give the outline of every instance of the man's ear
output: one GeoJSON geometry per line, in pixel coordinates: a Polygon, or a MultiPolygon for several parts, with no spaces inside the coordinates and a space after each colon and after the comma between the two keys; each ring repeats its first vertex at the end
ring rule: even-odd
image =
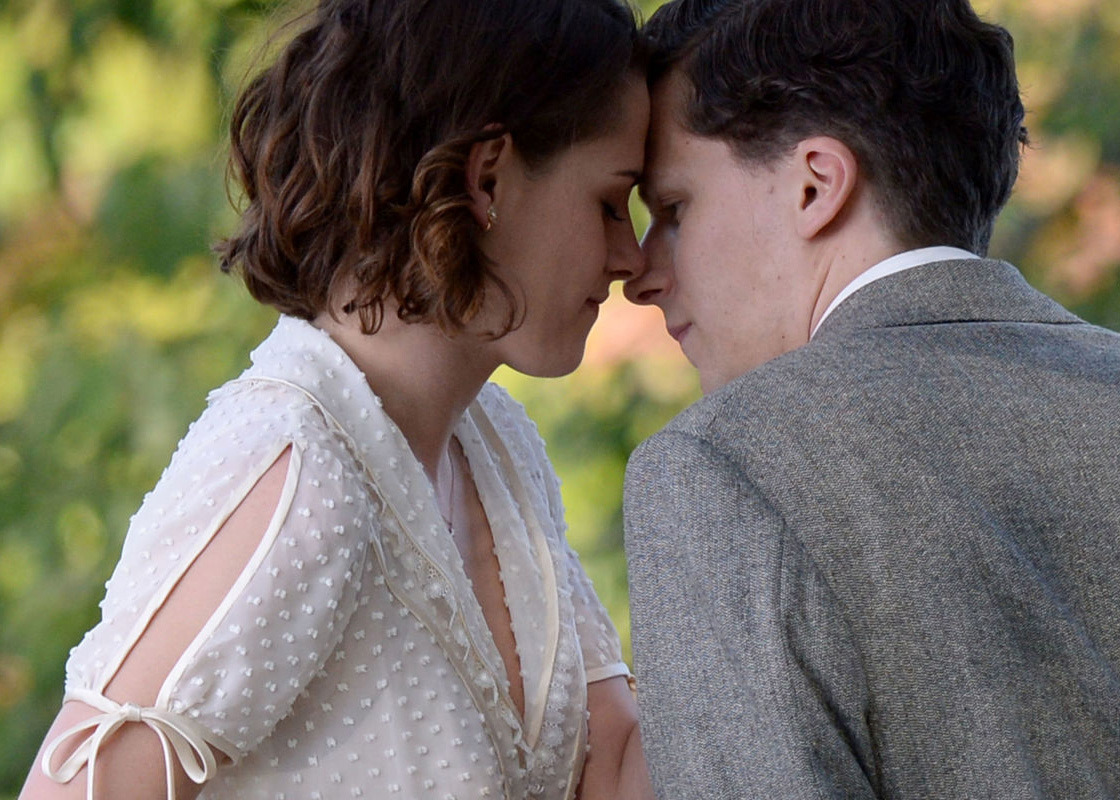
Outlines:
{"type": "Polygon", "coordinates": [[[796,216],[796,231],[804,240],[812,239],[840,217],[852,199],[859,175],[857,159],[849,147],[837,139],[826,136],[818,136],[800,141],[795,150],[795,162],[800,182],[800,192],[796,216]]]}
{"type": "Polygon", "coordinates": [[[503,173],[508,170],[513,161],[512,136],[507,132],[498,137],[474,143],[467,156],[465,173],[467,193],[471,200],[470,209],[482,229],[488,230],[492,222],[491,210],[496,205],[500,179],[503,173]]]}

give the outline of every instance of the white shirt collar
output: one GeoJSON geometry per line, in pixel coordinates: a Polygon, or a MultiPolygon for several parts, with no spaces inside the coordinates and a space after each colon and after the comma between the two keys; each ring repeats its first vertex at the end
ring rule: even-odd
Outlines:
{"type": "Polygon", "coordinates": [[[824,321],[842,302],[859,289],[886,276],[926,264],[940,261],[970,259],[979,259],[976,254],[960,248],[948,246],[932,246],[901,252],[875,264],[863,272],[843,288],[830,303],[810,334],[810,340],[824,321]]]}

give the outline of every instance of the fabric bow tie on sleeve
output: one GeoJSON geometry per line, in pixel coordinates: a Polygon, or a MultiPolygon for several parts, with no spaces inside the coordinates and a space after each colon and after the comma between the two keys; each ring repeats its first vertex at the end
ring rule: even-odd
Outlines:
{"type": "Polygon", "coordinates": [[[102,744],[124,724],[140,722],[156,733],[163,749],[168,800],[175,800],[173,756],[177,760],[185,773],[195,784],[201,784],[213,778],[218,768],[215,749],[234,759],[238,756],[226,743],[197,723],[178,714],[155,708],[143,708],[133,703],[119,704],[95,692],[69,691],[64,699],[80,701],[102,712],[70,728],[56,737],[42,755],[43,773],[58,783],[68,783],[87,765],[87,799],[93,800],[96,760],[102,744]],[[85,735],[81,742],[70,756],[56,768],[52,766],[55,754],[66,742],[85,735]]]}

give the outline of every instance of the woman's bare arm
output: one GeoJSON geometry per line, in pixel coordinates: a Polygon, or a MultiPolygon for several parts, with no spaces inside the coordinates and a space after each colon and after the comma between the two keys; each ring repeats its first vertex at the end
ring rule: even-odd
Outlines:
{"type": "Polygon", "coordinates": [[[625,677],[617,676],[588,684],[588,707],[590,714],[588,725],[590,750],[585,763],[579,793],[580,800],[652,800],[654,795],[641,745],[636,702],[625,677]]]}

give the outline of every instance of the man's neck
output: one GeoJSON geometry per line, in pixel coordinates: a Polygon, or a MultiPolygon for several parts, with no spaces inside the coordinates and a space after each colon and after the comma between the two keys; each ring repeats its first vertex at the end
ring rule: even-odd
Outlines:
{"type": "Polygon", "coordinates": [[[810,318],[810,338],[842,292],[863,273],[877,264],[908,249],[875,229],[860,231],[857,236],[849,235],[854,232],[849,228],[845,233],[850,234],[834,241],[822,243],[817,260],[818,289],[810,318]]]}
{"type": "Polygon", "coordinates": [[[814,335],[822,322],[847,298],[866,285],[889,275],[929,263],[950,260],[979,258],[975,254],[957,247],[938,245],[900,251],[880,259],[858,273],[835,293],[818,316],[815,309],[810,338],[814,335]]]}

